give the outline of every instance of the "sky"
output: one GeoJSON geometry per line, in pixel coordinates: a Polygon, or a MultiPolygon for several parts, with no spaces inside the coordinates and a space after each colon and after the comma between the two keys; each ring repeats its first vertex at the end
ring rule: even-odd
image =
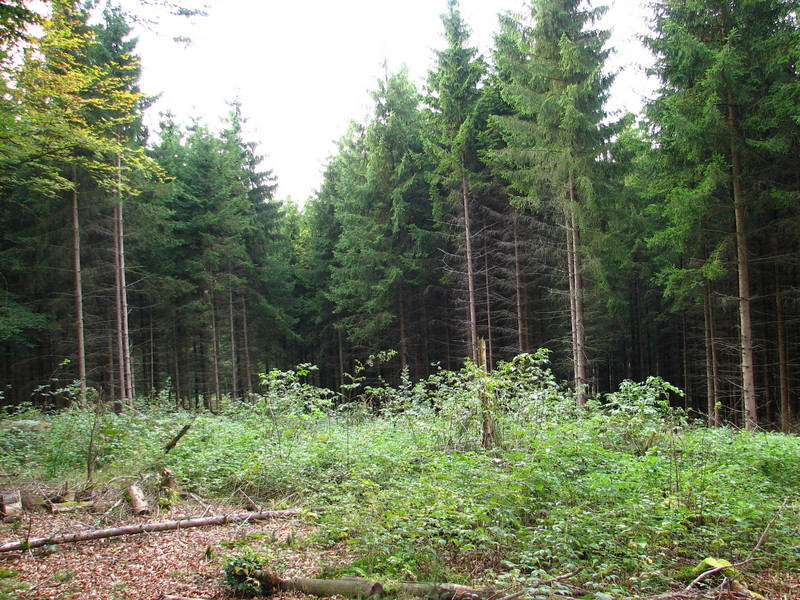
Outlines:
{"type": "MultiPolygon", "coordinates": [[[[170,112],[183,124],[195,119],[216,128],[229,109],[228,102],[238,99],[247,122],[246,140],[256,142],[264,160],[263,167],[272,170],[277,178],[279,199],[291,198],[300,205],[318,189],[326,160],[335,152],[335,142],[345,133],[349,120],[365,121],[372,111],[370,91],[375,89],[385,61],[392,73],[405,64],[412,78],[421,87],[434,59],[434,49],[444,48],[440,15],[447,9],[444,0],[205,0],[207,16],[189,20],[161,16],[157,24],[149,28],[137,28],[137,51],[142,60],[142,92],[160,97],[149,111],[148,123],[155,130],[161,112],[170,112]],[[175,43],[175,36],[190,36],[190,44],[175,43]]],[[[610,9],[601,25],[612,31],[611,45],[616,49],[611,65],[614,70],[621,69],[613,90],[612,109],[638,110],[653,86],[641,71],[651,60],[635,36],[645,30],[645,11],[640,0],[610,0],[610,9]]],[[[472,43],[488,56],[497,27],[497,14],[505,11],[524,12],[525,0],[460,0],[462,15],[473,32],[472,43]]],[[[142,15],[144,10],[136,0],[123,0],[122,5],[142,15]]]]}

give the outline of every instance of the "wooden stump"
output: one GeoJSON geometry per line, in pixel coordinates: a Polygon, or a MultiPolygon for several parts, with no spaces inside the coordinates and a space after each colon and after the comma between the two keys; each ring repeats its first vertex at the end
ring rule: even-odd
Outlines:
{"type": "Polygon", "coordinates": [[[18,518],[22,515],[22,504],[20,491],[16,490],[2,494],[0,494],[0,518],[4,521],[11,521],[18,518]]]}

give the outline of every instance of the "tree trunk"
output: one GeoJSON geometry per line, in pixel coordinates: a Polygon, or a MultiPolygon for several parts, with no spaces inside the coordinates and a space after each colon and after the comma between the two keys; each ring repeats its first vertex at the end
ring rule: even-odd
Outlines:
{"type": "Polygon", "coordinates": [[[85,401],[87,392],[85,348],[84,335],[84,324],[82,282],[80,251],[80,229],[78,208],[77,175],[75,167],[72,167],[72,173],[73,187],[71,197],[72,226],[73,240],[73,265],[75,306],[76,344],[78,375],[81,401],[85,401]]]}
{"type": "MultiPolygon", "coordinates": [[[[478,351],[477,346],[478,342],[476,308],[476,298],[474,264],[472,240],[469,192],[469,183],[466,173],[462,173],[461,183],[462,208],[464,220],[464,231],[468,295],[468,338],[470,357],[474,362],[478,362],[478,351]]],[[[465,160],[462,154],[461,159],[463,165],[465,160]]]]}
{"type": "Polygon", "coordinates": [[[252,376],[248,326],[247,311],[246,299],[242,296],[242,324],[243,344],[245,364],[245,382],[248,398],[253,394],[252,376]]]}
{"type": "Polygon", "coordinates": [[[490,391],[485,381],[488,374],[486,348],[486,341],[481,338],[478,342],[478,364],[480,368],[482,381],[481,380],[479,393],[481,402],[482,424],[482,447],[488,451],[492,450],[497,444],[497,435],[496,424],[492,412],[492,407],[490,391]]]}
{"type": "Polygon", "coordinates": [[[232,275],[229,274],[229,295],[228,293],[229,309],[230,348],[231,354],[231,383],[232,399],[238,399],[238,387],[237,383],[238,375],[237,368],[236,345],[233,293],[233,288],[232,275]]]}
{"type": "Polygon", "coordinates": [[[732,92],[728,90],[728,122],[731,139],[731,171],[736,234],[737,263],[739,295],[740,338],[742,387],[745,409],[745,426],[747,430],[754,430],[758,426],[757,403],[755,385],[753,341],[747,232],[745,209],[745,201],[742,180],[741,154],[738,145],[738,118],[732,92]]]}
{"type": "Polygon", "coordinates": [[[398,287],[398,300],[399,340],[399,351],[401,363],[401,368],[405,370],[409,364],[409,354],[408,349],[409,345],[406,324],[404,287],[402,280],[398,287]]]}
{"type": "Polygon", "coordinates": [[[116,391],[116,399],[121,410],[125,405],[127,384],[124,361],[122,311],[122,293],[120,261],[120,244],[118,203],[113,210],[114,281],[115,287],[114,293],[115,301],[115,348],[117,379],[119,385],[116,391]]]}
{"type": "Polygon", "coordinates": [[[219,347],[217,331],[213,284],[208,291],[209,295],[210,311],[211,342],[212,348],[213,383],[214,385],[214,400],[215,404],[213,410],[219,412],[221,404],[221,390],[219,372],[219,347]]]}
{"type": "Polygon", "coordinates": [[[518,213],[514,210],[513,219],[513,234],[516,295],[515,293],[516,306],[517,332],[518,352],[523,353],[527,351],[527,346],[525,338],[525,322],[523,310],[524,302],[524,296],[522,270],[518,225],[518,213]]]}
{"type": "Polygon", "coordinates": [[[776,260],[774,265],[775,281],[776,318],[779,372],[780,418],[782,432],[787,433],[791,432],[792,426],[792,419],[790,397],[789,370],[788,349],[782,293],[782,279],[780,265],[776,260]]]}
{"type": "Polygon", "coordinates": [[[568,193],[569,203],[565,214],[567,237],[568,274],[570,282],[570,304],[573,348],[574,382],[578,406],[583,406],[586,401],[587,368],[586,361],[584,314],[582,280],[580,254],[580,235],[576,217],[576,209],[577,201],[575,193],[574,184],[570,178],[568,193]]]}
{"type": "Polygon", "coordinates": [[[484,280],[485,290],[487,338],[485,343],[486,347],[485,354],[485,367],[487,371],[491,370],[494,364],[493,349],[493,331],[490,278],[489,271],[487,236],[483,236],[484,243],[483,247],[484,261],[484,280]]]}
{"type": "Polygon", "coordinates": [[[705,287],[704,302],[706,361],[707,399],[707,417],[709,426],[719,426],[721,422],[718,401],[719,396],[715,317],[713,307],[713,299],[710,281],[705,281],[705,287]]]}

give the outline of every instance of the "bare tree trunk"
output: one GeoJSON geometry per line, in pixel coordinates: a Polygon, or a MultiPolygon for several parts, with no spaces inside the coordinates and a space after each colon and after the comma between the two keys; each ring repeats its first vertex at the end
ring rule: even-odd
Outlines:
{"type": "MultiPolygon", "coordinates": [[[[465,247],[468,287],[468,302],[469,336],[468,340],[469,346],[470,356],[473,361],[477,362],[478,358],[477,339],[476,295],[471,223],[469,195],[469,183],[466,173],[462,173],[461,180],[462,212],[463,210],[464,224],[465,247]]],[[[465,160],[462,154],[461,159],[463,165],[465,160]]]]}
{"type": "Polygon", "coordinates": [[[515,210],[513,217],[513,236],[514,252],[515,274],[515,282],[516,292],[515,297],[516,303],[517,333],[518,349],[519,353],[523,353],[527,351],[527,345],[525,339],[525,322],[523,310],[524,302],[523,294],[524,295],[519,237],[518,230],[518,214],[515,210]]]}
{"type": "Polygon", "coordinates": [[[494,364],[493,349],[493,332],[491,296],[491,291],[489,271],[488,250],[486,235],[483,236],[484,242],[483,248],[484,260],[484,279],[485,291],[486,313],[487,330],[486,351],[486,364],[487,370],[491,370],[494,364]]]}
{"type": "Polygon", "coordinates": [[[574,382],[578,406],[584,406],[586,399],[587,370],[585,346],[585,331],[582,280],[580,254],[580,234],[575,213],[577,200],[575,194],[574,184],[570,178],[568,196],[569,201],[566,213],[567,246],[568,264],[568,274],[570,281],[570,299],[573,351],[574,373],[574,382]]]}
{"type": "Polygon", "coordinates": [[[173,330],[174,352],[173,358],[174,372],[174,383],[173,381],[176,397],[176,408],[178,408],[183,398],[183,389],[180,368],[180,358],[181,340],[178,335],[177,324],[173,324],[173,330]]]}
{"type": "Polygon", "coordinates": [[[126,391],[127,386],[124,359],[123,343],[122,304],[120,257],[120,251],[119,216],[118,211],[119,205],[115,205],[113,213],[114,274],[115,286],[115,326],[116,358],[117,380],[119,384],[116,397],[120,410],[124,407],[127,396],[126,391]]]}
{"type": "Polygon", "coordinates": [[[219,374],[219,349],[216,320],[216,316],[213,285],[212,285],[209,290],[211,336],[212,352],[213,377],[214,391],[214,410],[218,412],[221,406],[221,390],[219,374]]]}
{"type": "Polygon", "coordinates": [[[576,305],[576,290],[574,272],[574,264],[572,257],[574,250],[574,241],[573,232],[569,223],[569,217],[567,214],[565,227],[567,247],[567,266],[569,290],[570,318],[570,325],[572,352],[573,374],[573,384],[577,393],[578,385],[578,366],[577,357],[578,351],[576,317],[577,312],[576,305]]]}
{"type": "Polygon", "coordinates": [[[339,362],[339,384],[344,386],[345,382],[344,378],[345,370],[344,347],[343,332],[341,329],[337,329],[338,354],[339,362]]]}
{"type": "Polygon", "coordinates": [[[780,402],[780,410],[781,430],[785,433],[789,433],[792,428],[792,419],[790,397],[789,370],[788,349],[782,293],[782,279],[780,266],[777,260],[774,265],[775,279],[776,314],[779,372],[780,402]]]}
{"type": "Polygon", "coordinates": [[[399,341],[400,349],[401,368],[406,369],[409,364],[409,356],[408,349],[409,345],[406,327],[404,288],[404,286],[401,280],[398,291],[398,308],[399,330],[400,339],[399,341]]]}
{"type": "Polygon", "coordinates": [[[720,420],[719,407],[717,406],[718,398],[718,390],[716,374],[717,369],[716,362],[717,358],[716,349],[715,329],[714,316],[711,292],[711,283],[706,280],[704,299],[705,342],[707,402],[707,417],[709,426],[720,426],[720,420]]]}
{"type": "Polygon", "coordinates": [[[76,317],[75,321],[76,327],[77,362],[81,401],[85,401],[87,392],[84,332],[84,323],[81,264],[80,255],[80,228],[78,208],[77,176],[75,166],[72,171],[73,188],[71,198],[73,245],[73,260],[74,290],[76,317]]]}
{"type": "Polygon", "coordinates": [[[123,401],[132,399],[134,395],[130,347],[126,276],[125,269],[122,172],[121,156],[117,155],[116,159],[117,177],[117,190],[118,198],[113,210],[114,263],[117,339],[120,391],[119,399],[123,401]]]}
{"type": "Polygon", "coordinates": [[[496,424],[492,412],[492,406],[490,392],[485,381],[488,373],[486,347],[486,341],[481,338],[478,342],[478,364],[481,370],[481,377],[484,381],[481,384],[480,394],[482,418],[482,447],[488,451],[493,449],[497,444],[497,433],[496,424]]]}
{"type": "Polygon", "coordinates": [[[574,251],[573,255],[575,284],[576,329],[577,349],[577,391],[578,403],[581,407],[586,401],[586,387],[588,382],[587,371],[585,325],[582,272],[580,256],[580,231],[573,217],[573,229],[574,251]]]}
{"type": "Polygon", "coordinates": [[[747,430],[754,430],[758,427],[757,401],[755,385],[753,340],[747,232],[745,202],[742,180],[741,156],[738,145],[738,118],[732,92],[728,89],[728,99],[729,107],[728,120],[731,139],[731,169],[736,235],[737,263],[739,291],[740,340],[741,356],[742,387],[745,409],[745,426],[747,430]]]}
{"type": "Polygon", "coordinates": [[[234,310],[233,294],[232,275],[229,273],[229,292],[228,296],[229,304],[229,317],[231,361],[232,381],[231,380],[232,399],[236,399],[238,396],[238,387],[237,383],[238,375],[237,368],[236,345],[234,310]]]}
{"type": "Polygon", "coordinates": [[[125,390],[127,398],[133,399],[135,394],[131,354],[131,346],[130,342],[126,274],[125,260],[124,237],[124,224],[122,198],[118,206],[119,220],[119,268],[120,272],[122,320],[123,350],[123,356],[125,372],[125,390]]]}
{"type": "Polygon", "coordinates": [[[242,323],[243,341],[245,364],[245,370],[246,388],[249,398],[253,393],[251,362],[249,343],[249,338],[246,299],[242,296],[242,323]]]}

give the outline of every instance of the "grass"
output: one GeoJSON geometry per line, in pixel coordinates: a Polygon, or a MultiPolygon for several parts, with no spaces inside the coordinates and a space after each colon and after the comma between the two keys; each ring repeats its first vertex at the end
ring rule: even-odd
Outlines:
{"type": "Polygon", "coordinates": [[[0,468],[32,478],[75,481],[85,471],[90,437],[95,421],[94,460],[102,478],[171,468],[184,488],[205,495],[242,497],[309,508],[317,522],[315,545],[347,548],[354,561],[325,574],[517,585],[584,568],[577,579],[585,590],[614,595],[655,593],[679,584],[683,571],[712,556],[735,563],[746,560],[769,525],[770,532],[758,553],[769,560],[746,567],[788,572],[800,566],[797,493],[800,488],[800,438],[770,433],[748,433],[729,428],[706,429],[664,403],[670,386],[657,380],[630,385],[579,412],[539,362],[534,369],[492,373],[493,413],[502,435],[502,445],[488,452],[480,447],[480,407],[473,376],[441,375],[438,382],[382,392],[382,411],[361,403],[309,404],[312,391],[293,380],[291,389],[272,390],[253,403],[231,405],[220,415],[180,413],[153,409],[116,415],[79,407],[50,415],[34,411],[9,416],[0,423],[0,468]],[[194,426],[168,456],[160,449],[188,421],[194,426]],[[16,434],[15,421],[27,421],[23,434],[16,434]],[[47,424],[31,432],[30,421],[47,424]]]}

